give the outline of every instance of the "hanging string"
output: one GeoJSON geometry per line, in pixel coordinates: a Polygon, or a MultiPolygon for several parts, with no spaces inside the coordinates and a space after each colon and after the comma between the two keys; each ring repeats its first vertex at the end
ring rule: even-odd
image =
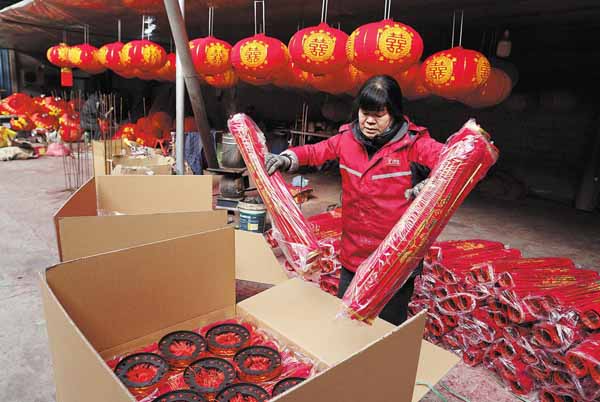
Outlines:
{"type": "Polygon", "coordinates": [[[63,30],[62,37],[62,42],[66,44],[67,42],[67,31],[65,30],[63,30]]]}
{"type": "Polygon", "coordinates": [[[464,14],[464,10],[461,10],[461,18],[460,27],[459,42],[459,46],[462,46],[462,38],[463,30],[464,14]]]}
{"type": "Polygon", "coordinates": [[[209,19],[208,36],[213,36],[214,17],[214,7],[212,6],[210,7],[209,8],[209,19]]]}
{"type": "Polygon", "coordinates": [[[327,21],[328,4],[328,0],[322,0],[322,6],[321,19],[321,23],[326,23],[327,21]]]}
{"type": "Polygon", "coordinates": [[[384,19],[390,19],[391,15],[391,10],[392,0],[387,0],[385,1],[384,10],[384,19]]]}
{"type": "Polygon", "coordinates": [[[256,0],[258,1],[254,1],[254,13],[255,31],[255,35],[259,33],[266,33],[265,24],[265,9],[264,0],[256,0]],[[257,7],[260,2],[262,9],[262,27],[259,27],[257,15],[257,7]]]}
{"type": "Polygon", "coordinates": [[[144,39],[145,23],[145,15],[142,15],[142,22],[141,37],[142,41],[144,39]]]}
{"type": "Polygon", "coordinates": [[[122,34],[122,23],[121,19],[118,19],[118,42],[121,42],[122,34]]]}
{"type": "Polygon", "coordinates": [[[451,44],[451,48],[454,47],[455,33],[456,14],[456,11],[453,11],[452,26],[452,33],[451,44]]]}

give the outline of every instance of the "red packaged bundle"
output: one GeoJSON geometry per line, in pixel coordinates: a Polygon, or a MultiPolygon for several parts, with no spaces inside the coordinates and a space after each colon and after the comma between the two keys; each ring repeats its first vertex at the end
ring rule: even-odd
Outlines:
{"type": "Polygon", "coordinates": [[[442,261],[451,259],[454,257],[464,255],[468,253],[477,252],[487,250],[501,249],[504,248],[504,244],[500,242],[476,239],[472,239],[470,240],[452,240],[434,243],[425,256],[425,262],[442,261]]]}
{"type": "Polygon", "coordinates": [[[346,309],[344,314],[350,318],[370,323],[376,318],[395,293],[401,288],[461,203],[498,158],[498,151],[491,143],[487,134],[471,119],[456,133],[449,138],[442,152],[438,163],[431,173],[430,180],[375,252],[360,265],[343,299],[346,309]]]}
{"type": "Polygon", "coordinates": [[[536,268],[575,268],[573,261],[567,258],[554,257],[544,258],[525,258],[496,260],[492,262],[487,262],[478,264],[471,269],[468,277],[470,282],[477,283],[490,283],[497,279],[497,275],[504,272],[525,271],[536,268]]]}
{"type": "Polygon", "coordinates": [[[264,135],[253,121],[246,114],[235,114],[228,122],[228,126],[236,141],[250,174],[278,232],[282,235],[284,241],[279,244],[287,258],[297,272],[304,274],[312,272],[319,269],[320,248],[317,239],[290,193],[281,173],[277,172],[271,176],[266,173],[264,161],[267,150],[264,135]]]}

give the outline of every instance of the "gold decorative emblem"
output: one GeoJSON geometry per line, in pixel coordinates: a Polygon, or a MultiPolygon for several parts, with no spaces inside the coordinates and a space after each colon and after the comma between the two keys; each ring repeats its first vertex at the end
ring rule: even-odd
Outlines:
{"type": "Polygon", "coordinates": [[[412,47],[413,35],[404,27],[396,26],[398,25],[390,26],[386,25],[384,29],[379,29],[378,48],[378,53],[384,56],[386,59],[397,60],[404,58],[409,54],[412,47]]]}
{"type": "Polygon", "coordinates": [[[123,47],[120,53],[120,58],[121,62],[124,66],[128,66],[131,62],[130,50],[133,46],[129,43],[128,43],[123,46],[123,47]]]}
{"type": "Polygon", "coordinates": [[[479,56],[476,60],[477,63],[475,80],[478,85],[485,83],[488,79],[491,73],[491,66],[487,58],[483,56],[479,56]]]}
{"type": "Polygon", "coordinates": [[[82,61],[81,59],[82,51],[79,47],[73,47],[69,49],[69,59],[72,63],[76,65],[80,65],[82,61]]]}
{"type": "Polygon", "coordinates": [[[453,79],[453,72],[454,62],[457,60],[444,54],[440,54],[433,57],[430,61],[426,66],[425,70],[425,74],[427,81],[432,83],[436,85],[442,85],[446,84],[453,79]]]}
{"type": "Polygon", "coordinates": [[[144,62],[151,64],[156,64],[160,62],[161,58],[161,53],[157,46],[153,45],[143,45],[141,51],[144,62]]]}
{"type": "Polygon", "coordinates": [[[229,52],[222,43],[217,43],[213,42],[205,47],[206,59],[208,63],[214,66],[219,66],[227,63],[229,59],[229,52]]]}
{"type": "Polygon", "coordinates": [[[98,50],[97,54],[97,58],[100,63],[104,65],[107,63],[108,48],[106,47],[102,47],[98,50]]]}
{"type": "Polygon", "coordinates": [[[333,59],[333,55],[336,39],[326,32],[322,30],[314,31],[305,36],[303,42],[303,56],[314,62],[324,62],[333,59]]]}
{"type": "Polygon", "coordinates": [[[355,40],[359,33],[359,29],[356,29],[356,30],[352,32],[347,41],[345,52],[346,50],[346,55],[349,61],[353,61],[355,57],[355,40]]]}
{"type": "Polygon", "coordinates": [[[240,56],[242,64],[251,68],[256,68],[262,65],[266,60],[268,53],[268,45],[261,41],[256,40],[252,40],[245,43],[241,46],[240,51],[240,56]]]}

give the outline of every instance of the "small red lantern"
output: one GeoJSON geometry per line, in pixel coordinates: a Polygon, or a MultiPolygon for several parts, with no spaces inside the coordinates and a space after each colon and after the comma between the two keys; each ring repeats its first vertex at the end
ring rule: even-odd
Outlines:
{"type": "Polygon", "coordinates": [[[76,142],[80,140],[83,134],[82,130],[80,126],[80,118],[78,113],[69,114],[65,113],[60,117],[59,122],[59,133],[61,137],[64,142],[76,142]]]}
{"type": "Polygon", "coordinates": [[[229,88],[234,86],[238,83],[238,78],[236,74],[233,70],[234,69],[230,69],[225,72],[220,74],[210,75],[205,76],[204,78],[208,84],[214,87],[219,88],[229,88]]]}
{"type": "Polygon", "coordinates": [[[408,68],[419,60],[423,52],[423,41],[418,32],[410,26],[388,19],[382,21],[364,25],[358,28],[350,35],[346,49],[348,59],[354,66],[363,71],[374,74],[386,74],[393,75],[408,68]]]}
{"type": "Polygon", "coordinates": [[[118,41],[118,42],[109,43],[99,48],[97,56],[100,63],[103,66],[114,71],[121,71],[125,68],[121,62],[120,53],[124,45],[124,43],[118,41]]]}
{"type": "Polygon", "coordinates": [[[51,47],[47,51],[47,58],[49,62],[56,66],[61,68],[66,67],[64,68],[73,67],[69,59],[69,51],[70,47],[65,43],[61,43],[51,47]]]}
{"type": "Polygon", "coordinates": [[[156,71],[164,65],[167,59],[167,55],[164,49],[159,45],[151,41],[143,39],[145,40],[135,40],[124,45],[120,53],[121,58],[121,62],[124,68],[135,68],[141,71],[156,71]]]}
{"type": "Polygon", "coordinates": [[[167,55],[167,59],[165,63],[161,68],[156,71],[156,75],[160,80],[169,81],[175,81],[176,77],[176,53],[170,53],[167,55]]]}
{"type": "Polygon", "coordinates": [[[258,79],[257,81],[267,81],[271,79],[288,63],[289,59],[287,48],[282,42],[277,39],[267,36],[262,32],[251,37],[243,39],[236,43],[231,52],[231,62],[240,79],[245,80],[243,77],[254,77],[258,79]]]}
{"type": "Polygon", "coordinates": [[[92,73],[96,73],[103,70],[104,68],[100,63],[97,57],[97,53],[98,49],[95,47],[86,43],[84,44],[76,45],[70,47],[68,55],[69,55],[69,60],[73,66],[79,68],[84,71],[92,73]]]}
{"type": "Polygon", "coordinates": [[[492,68],[490,76],[485,83],[471,93],[467,94],[461,101],[468,106],[475,108],[482,108],[496,105],[502,102],[510,95],[512,88],[512,83],[510,78],[502,69],[492,68]]]}
{"type": "Polygon", "coordinates": [[[471,92],[486,82],[489,77],[491,69],[490,63],[484,55],[477,51],[465,49],[459,46],[433,54],[426,59],[422,65],[424,77],[424,83],[432,93],[451,99],[457,99],[471,92]]]}
{"type": "Polygon", "coordinates": [[[305,28],[295,33],[290,40],[289,45],[290,57],[297,66],[303,70],[318,75],[331,73],[343,69],[348,63],[345,50],[348,35],[342,31],[331,27],[327,24],[323,22],[316,26],[305,28]]]}
{"type": "Polygon", "coordinates": [[[231,68],[231,61],[230,57],[232,48],[230,44],[222,40],[216,38],[212,36],[193,40],[189,42],[193,62],[197,72],[204,75],[211,75],[224,73],[231,68]]]}
{"type": "Polygon", "coordinates": [[[135,141],[137,137],[136,133],[137,127],[136,129],[136,124],[130,123],[120,126],[119,128],[115,134],[113,138],[116,139],[125,138],[131,141],[135,141]]]}

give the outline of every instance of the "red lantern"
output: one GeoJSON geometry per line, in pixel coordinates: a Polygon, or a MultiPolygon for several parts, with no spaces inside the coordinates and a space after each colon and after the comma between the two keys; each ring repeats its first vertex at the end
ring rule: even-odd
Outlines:
{"type": "Polygon", "coordinates": [[[348,65],[343,70],[328,74],[322,75],[310,75],[308,80],[311,86],[321,91],[336,95],[351,91],[356,88],[358,82],[357,79],[357,70],[348,65]]]}
{"type": "Polygon", "coordinates": [[[471,92],[487,81],[490,74],[491,68],[489,61],[484,55],[476,51],[465,49],[461,47],[456,47],[436,53],[427,58],[423,64],[424,83],[434,94],[451,99],[456,99],[462,97],[471,92]]]}
{"type": "Polygon", "coordinates": [[[35,127],[35,126],[28,115],[24,114],[22,114],[15,118],[12,118],[10,121],[11,128],[16,131],[30,131],[36,128],[35,127]]]}
{"type": "Polygon", "coordinates": [[[80,140],[82,136],[83,132],[80,125],[80,117],[78,113],[69,114],[65,113],[60,117],[59,122],[59,133],[61,137],[64,142],[76,142],[80,140]]]}
{"type": "Polygon", "coordinates": [[[63,115],[69,112],[71,108],[67,102],[58,97],[45,97],[43,100],[43,106],[51,116],[58,117],[63,115]]]}
{"type": "Polygon", "coordinates": [[[348,59],[354,66],[363,71],[374,74],[386,74],[393,75],[408,68],[419,60],[423,52],[423,41],[419,33],[409,26],[389,19],[364,25],[358,28],[350,35],[346,49],[348,59]]]}
{"type": "Polygon", "coordinates": [[[231,68],[231,62],[230,57],[232,48],[230,44],[222,40],[216,38],[212,36],[193,40],[189,42],[193,62],[197,72],[204,75],[211,75],[223,73],[231,68]]]}
{"type": "Polygon", "coordinates": [[[66,68],[73,67],[69,59],[69,51],[70,47],[65,43],[61,43],[49,48],[47,51],[47,58],[49,62],[58,67],[62,68],[66,68]]]}
{"type": "Polygon", "coordinates": [[[251,37],[243,39],[236,43],[231,52],[231,62],[237,74],[244,80],[244,77],[255,77],[261,82],[271,79],[289,62],[289,56],[286,46],[279,40],[261,33],[251,37]]]}
{"type": "Polygon", "coordinates": [[[103,66],[114,71],[120,71],[125,68],[121,62],[120,53],[124,45],[122,42],[113,42],[100,47],[97,54],[98,60],[103,66]]]}
{"type": "Polygon", "coordinates": [[[204,78],[208,84],[214,87],[219,88],[229,88],[234,86],[238,83],[238,78],[235,72],[231,69],[221,74],[209,75],[205,76],[204,78]]]}
{"type": "Polygon", "coordinates": [[[139,138],[145,139],[152,138],[157,139],[162,136],[162,132],[160,128],[153,124],[152,120],[147,117],[143,117],[137,120],[136,127],[136,133],[139,138]]]}
{"type": "Polygon", "coordinates": [[[156,74],[159,79],[166,81],[175,81],[176,77],[176,53],[169,53],[167,56],[167,60],[163,66],[157,70],[156,74]]]}
{"type": "Polygon", "coordinates": [[[290,57],[297,66],[303,70],[318,75],[331,73],[343,69],[348,63],[345,49],[348,35],[342,31],[331,27],[324,22],[319,25],[303,29],[295,33],[290,40],[289,45],[290,57]]]}
{"type": "Polygon", "coordinates": [[[97,56],[98,49],[92,45],[86,44],[81,44],[79,45],[71,46],[69,50],[68,56],[72,66],[93,74],[103,71],[104,67],[100,63],[97,56]]]}
{"type": "Polygon", "coordinates": [[[55,129],[58,125],[58,119],[54,116],[52,116],[47,113],[36,113],[31,116],[31,120],[37,129],[55,129]]]}
{"type": "Polygon", "coordinates": [[[167,55],[164,49],[159,45],[148,40],[135,40],[124,45],[120,53],[122,66],[127,69],[132,68],[138,69],[141,71],[156,71],[164,65],[167,59],[167,55]]]}
{"type": "Polygon", "coordinates": [[[256,86],[260,86],[267,85],[272,83],[272,78],[270,77],[257,77],[240,72],[236,72],[236,74],[240,80],[246,83],[256,86]]]}
{"type": "Polygon", "coordinates": [[[137,10],[138,12],[147,13],[158,13],[162,11],[164,6],[163,0],[122,0],[123,5],[126,7],[137,10]]]}
{"type": "Polygon", "coordinates": [[[137,137],[136,134],[136,125],[132,123],[128,123],[128,124],[121,125],[115,134],[113,138],[118,139],[125,138],[131,141],[135,141],[137,137]]]}
{"type": "Polygon", "coordinates": [[[512,83],[510,78],[502,69],[492,68],[490,76],[486,82],[471,93],[467,94],[461,101],[468,106],[475,108],[482,108],[496,105],[502,102],[510,95],[512,88],[512,83]]]}
{"type": "Polygon", "coordinates": [[[11,114],[18,115],[30,113],[33,106],[33,99],[27,95],[20,93],[14,93],[3,100],[4,105],[4,109],[11,114]]]}
{"type": "Polygon", "coordinates": [[[165,112],[155,112],[149,115],[148,118],[150,122],[153,126],[158,128],[160,132],[159,138],[163,138],[167,136],[170,132],[173,122],[170,116],[165,112]]]}

